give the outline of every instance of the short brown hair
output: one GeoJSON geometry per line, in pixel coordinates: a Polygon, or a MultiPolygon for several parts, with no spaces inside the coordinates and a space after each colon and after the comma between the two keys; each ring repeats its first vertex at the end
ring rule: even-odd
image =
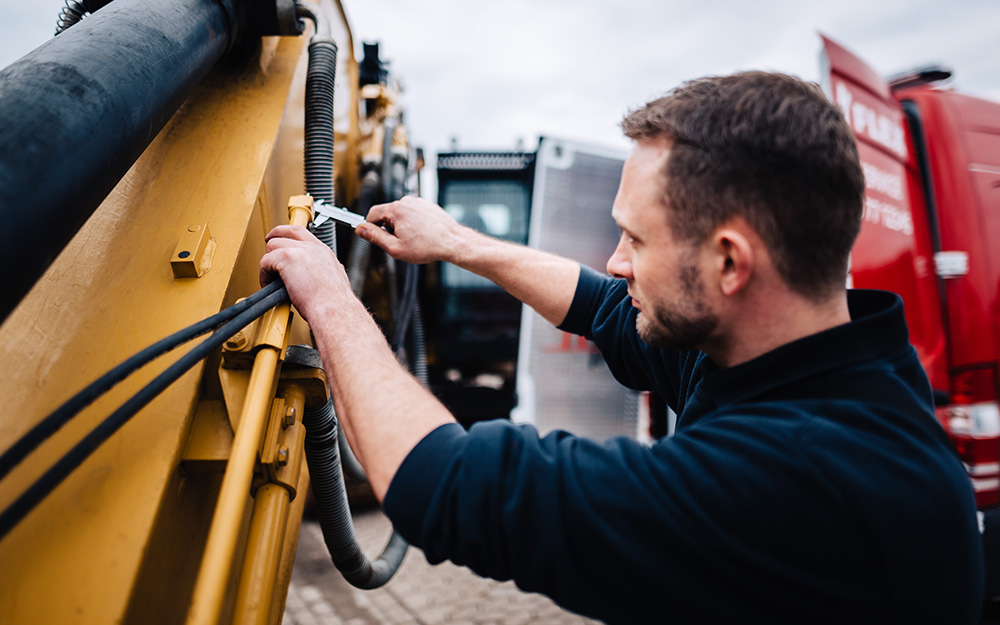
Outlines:
{"type": "Polygon", "coordinates": [[[690,81],[628,115],[621,124],[626,137],[636,140],[665,137],[673,143],[666,167],[668,220],[676,236],[685,241],[702,241],[731,217],[742,216],[761,235],[775,262],[777,270],[791,289],[812,298],[821,298],[845,286],[849,254],[860,227],[863,205],[864,180],[853,136],[841,112],[815,85],[787,75],[754,71],[690,81]]]}

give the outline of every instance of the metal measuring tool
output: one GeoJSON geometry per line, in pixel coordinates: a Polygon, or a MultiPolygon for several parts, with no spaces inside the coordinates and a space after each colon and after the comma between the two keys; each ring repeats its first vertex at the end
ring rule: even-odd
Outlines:
{"type": "Polygon", "coordinates": [[[314,227],[320,226],[329,219],[335,219],[333,220],[349,225],[353,230],[361,223],[365,222],[366,218],[360,214],[354,213],[344,208],[334,206],[318,201],[313,206],[316,215],[312,223],[314,227]]]}

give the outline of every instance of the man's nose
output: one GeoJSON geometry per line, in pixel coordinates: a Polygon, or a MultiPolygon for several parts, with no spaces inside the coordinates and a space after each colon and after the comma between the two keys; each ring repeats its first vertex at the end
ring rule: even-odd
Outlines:
{"type": "Polygon", "coordinates": [[[608,274],[616,278],[632,279],[632,269],[631,262],[623,248],[622,242],[620,241],[614,252],[607,262],[606,267],[608,274]]]}

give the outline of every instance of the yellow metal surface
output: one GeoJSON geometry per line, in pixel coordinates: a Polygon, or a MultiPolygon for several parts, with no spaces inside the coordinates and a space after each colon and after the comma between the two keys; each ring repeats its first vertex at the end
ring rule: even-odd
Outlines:
{"type": "MultiPolygon", "coordinates": [[[[271,613],[269,622],[273,625],[279,625],[282,621],[287,592],[291,578],[306,498],[305,496],[297,496],[291,503],[283,540],[282,553],[272,593],[271,613]]],[[[307,467],[303,461],[296,490],[301,493],[305,493],[309,487],[309,476],[307,467]]]]}
{"type": "MultiPolygon", "coordinates": [[[[248,537],[247,547],[234,607],[232,622],[264,625],[269,622],[272,613],[273,591],[279,572],[291,499],[295,498],[304,457],[303,445],[304,435],[293,442],[278,440],[276,435],[273,440],[266,441],[262,455],[262,463],[276,450],[284,450],[287,455],[284,463],[279,460],[275,463],[293,470],[283,477],[294,477],[290,483],[279,481],[278,476],[272,473],[274,466],[267,467],[272,481],[260,487],[254,495],[254,510],[248,537]]],[[[288,430],[305,434],[301,423],[297,423],[294,416],[302,413],[305,403],[305,394],[300,384],[291,383],[284,386],[281,395],[274,403],[281,408],[272,411],[269,429],[288,430]]]]}
{"type": "Polygon", "coordinates": [[[244,515],[258,449],[276,387],[279,362],[278,349],[268,348],[258,352],[250,380],[248,392],[226,471],[198,574],[187,622],[192,625],[199,624],[206,625],[218,623],[223,610],[240,527],[244,520],[244,515]]]}
{"type": "MultiPolygon", "coordinates": [[[[6,447],[84,386],[143,347],[256,291],[264,233],[285,220],[286,198],[303,192],[303,126],[307,36],[296,38],[269,38],[222,61],[186,102],[0,329],[0,388],[6,408],[0,416],[0,450],[6,447]]],[[[215,353],[168,388],[103,445],[0,542],[0,623],[177,623],[187,618],[203,554],[229,553],[220,603],[210,611],[229,621],[235,607],[236,570],[256,571],[262,557],[274,588],[253,598],[270,623],[279,623],[305,497],[295,496],[285,507],[284,533],[253,528],[249,482],[260,446],[236,440],[245,428],[259,443],[277,389],[285,396],[288,384],[301,384],[307,405],[326,401],[322,380],[302,372],[290,372],[288,381],[276,381],[284,344],[310,342],[309,330],[299,318],[288,327],[286,305],[282,324],[264,322],[244,333],[244,341],[268,345],[256,348],[261,372],[254,381],[250,368],[218,370],[222,355],[215,353]],[[209,537],[218,502],[227,529],[222,550],[209,537]],[[248,465],[235,486],[224,487],[223,465],[248,465]],[[219,498],[227,488],[239,496],[219,498]]],[[[350,206],[358,194],[360,164],[358,70],[342,5],[334,0],[317,1],[339,46],[335,110],[337,203],[350,206]]],[[[90,430],[178,357],[172,353],[142,369],[82,412],[0,482],[0,507],[6,507],[90,430]]],[[[258,491],[300,493],[309,485],[298,451],[304,432],[300,422],[280,432],[266,476],[275,483],[258,491]]],[[[274,494],[268,494],[258,504],[270,511],[274,494]]]]}
{"type": "MultiPolygon", "coordinates": [[[[146,345],[221,309],[268,158],[302,46],[298,40],[281,40],[269,65],[215,72],[159,136],[0,330],[0,386],[9,416],[0,423],[0,440],[10,442],[97,376],[146,345]],[[175,280],[168,261],[176,243],[176,233],[188,224],[211,221],[218,239],[214,270],[197,280],[175,280]]],[[[202,366],[198,366],[157,398],[83,464],[0,543],[0,612],[7,621],[25,623],[110,623],[122,620],[146,552],[167,547],[149,544],[155,518],[174,475],[197,395],[202,366]]],[[[169,356],[139,372],[99,400],[33,454],[0,484],[0,505],[5,506],[88,431],[174,359],[169,356]]]]}
{"type": "MultiPolygon", "coordinates": [[[[263,250],[263,233],[283,219],[284,197],[302,190],[301,107],[293,111],[304,87],[306,38],[265,38],[257,54],[224,60],[186,102],[25,299],[0,328],[0,388],[6,408],[0,420],[0,449],[7,446],[85,385],[144,346],[213,313],[256,290],[257,263],[263,250]],[[203,262],[212,238],[217,242],[210,269],[196,279],[176,279],[171,264],[180,237],[193,224],[209,224],[211,232],[201,253],[203,262]]],[[[194,578],[191,562],[196,562],[207,534],[207,518],[220,486],[213,474],[189,473],[180,465],[201,394],[219,388],[211,362],[195,367],[139,413],[46,498],[0,544],[0,621],[24,623],[176,622],[184,617],[194,578]]],[[[169,355],[139,371],[85,410],[0,482],[0,506],[5,507],[92,428],[178,357],[169,355]]],[[[223,404],[219,393],[214,410],[217,416],[223,404]]],[[[340,101],[351,101],[345,86],[340,101]]],[[[346,77],[351,55],[344,53],[346,77]]],[[[245,527],[235,529],[241,543],[245,527]]]]}
{"type": "MultiPolygon", "coordinates": [[[[239,529],[244,520],[244,512],[262,439],[267,428],[280,371],[280,363],[284,356],[291,319],[290,304],[286,303],[276,307],[261,319],[258,325],[256,345],[257,349],[239,422],[201,563],[187,621],[191,625],[213,625],[219,621],[225,602],[237,544],[239,529]]],[[[293,225],[306,226],[312,217],[312,212],[300,202],[289,205],[289,218],[293,225]]],[[[251,524],[251,546],[254,537],[251,524]]]]}
{"type": "Polygon", "coordinates": [[[266,484],[257,491],[249,536],[247,554],[236,596],[232,622],[250,625],[266,625],[270,620],[273,585],[277,578],[290,501],[288,491],[278,484],[266,484]]]}
{"type": "Polygon", "coordinates": [[[231,451],[234,434],[228,418],[224,402],[209,400],[199,402],[187,444],[181,460],[182,471],[188,474],[201,473],[222,473],[231,451]]]}

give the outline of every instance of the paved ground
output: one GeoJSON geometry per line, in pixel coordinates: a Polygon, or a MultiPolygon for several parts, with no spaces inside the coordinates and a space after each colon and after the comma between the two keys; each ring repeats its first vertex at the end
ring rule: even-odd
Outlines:
{"type": "MultiPolygon", "coordinates": [[[[467,569],[447,563],[430,566],[420,551],[411,547],[397,575],[384,588],[368,591],[358,590],[347,584],[332,565],[317,523],[307,520],[303,524],[283,621],[284,625],[446,625],[458,624],[481,625],[585,625],[597,622],[564,611],[544,596],[520,592],[512,582],[501,583],[479,577],[467,569]]],[[[360,543],[370,557],[377,555],[390,535],[390,522],[375,508],[355,514],[355,525],[360,543]]]]}

